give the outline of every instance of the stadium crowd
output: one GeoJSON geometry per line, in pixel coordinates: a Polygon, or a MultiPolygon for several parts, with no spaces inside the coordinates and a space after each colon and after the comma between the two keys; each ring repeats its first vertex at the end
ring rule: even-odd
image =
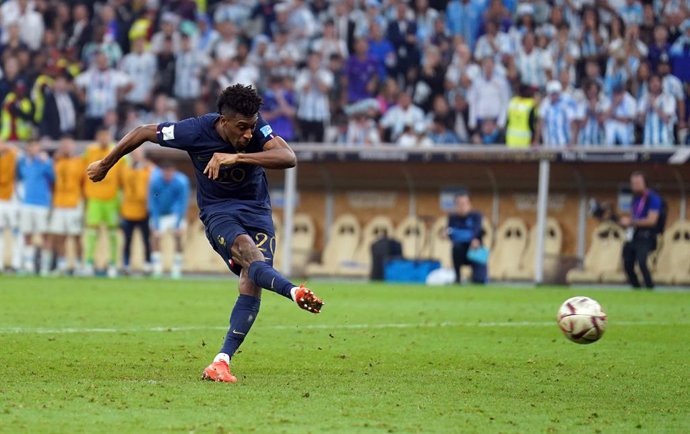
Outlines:
{"type": "Polygon", "coordinates": [[[28,140],[36,127],[42,136],[56,140],[66,136],[91,140],[102,125],[116,138],[139,123],[173,120],[213,111],[217,91],[234,82],[255,84],[265,99],[262,115],[285,140],[367,146],[390,141],[404,147],[447,145],[458,143],[563,146],[572,144],[669,146],[685,142],[690,75],[690,3],[684,0],[455,0],[451,1],[353,0],[328,1],[202,0],[77,1],[7,0],[0,7],[0,33],[2,124],[0,139],[28,140]]]}

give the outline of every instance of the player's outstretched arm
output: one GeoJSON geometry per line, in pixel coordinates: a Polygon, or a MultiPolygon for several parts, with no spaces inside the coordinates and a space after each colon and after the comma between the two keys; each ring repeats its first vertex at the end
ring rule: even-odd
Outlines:
{"type": "Polygon", "coordinates": [[[280,136],[276,136],[265,143],[261,152],[242,154],[235,154],[215,153],[207,165],[204,171],[205,175],[212,179],[217,179],[220,171],[221,167],[226,167],[241,163],[257,165],[269,169],[287,169],[295,166],[297,161],[294,152],[286,142],[280,136]]]}
{"type": "Polygon", "coordinates": [[[155,143],[158,143],[156,131],[158,125],[152,124],[138,126],[125,135],[104,159],[93,162],[87,168],[87,175],[93,182],[98,182],[105,178],[108,172],[121,158],[134,150],[147,141],[155,143]]]}

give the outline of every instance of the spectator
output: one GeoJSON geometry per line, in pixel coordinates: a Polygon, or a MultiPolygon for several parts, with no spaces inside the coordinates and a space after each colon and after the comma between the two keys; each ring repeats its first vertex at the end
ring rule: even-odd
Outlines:
{"type": "Polygon", "coordinates": [[[550,81],[546,87],[547,98],[541,104],[539,108],[539,114],[538,129],[543,145],[547,147],[564,147],[568,146],[572,143],[571,138],[575,136],[574,131],[574,122],[575,114],[572,109],[572,105],[561,96],[562,86],[560,82],[556,81],[550,81]]]}
{"type": "Polygon", "coordinates": [[[433,143],[427,135],[427,129],[425,123],[421,122],[414,125],[406,125],[402,133],[396,141],[396,145],[401,148],[428,148],[433,146],[433,143]]]}
{"type": "Polygon", "coordinates": [[[43,90],[44,100],[44,111],[42,119],[39,125],[39,129],[41,137],[48,137],[54,140],[57,140],[65,136],[74,136],[77,124],[78,108],[78,98],[73,88],[71,77],[66,71],[58,74],[52,86],[48,85],[44,86],[43,90]]]}
{"type": "Polygon", "coordinates": [[[367,146],[378,145],[381,141],[379,133],[375,122],[368,116],[366,112],[356,112],[352,114],[348,123],[345,142],[347,146],[367,146]]]}
{"type": "MultiPolygon", "coordinates": [[[[87,227],[85,231],[86,241],[86,249],[84,274],[88,276],[94,274],[94,263],[96,243],[99,231],[103,225],[108,233],[110,252],[107,273],[108,277],[113,278],[117,276],[117,270],[115,266],[117,257],[117,231],[119,215],[118,211],[119,205],[118,200],[124,160],[121,160],[112,168],[104,179],[97,183],[89,180],[85,180],[84,195],[86,199],[86,215],[85,222],[87,227]]],[[[88,147],[84,154],[84,165],[88,167],[90,163],[103,159],[110,152],[112,144],[112,137],[108,128],[102,126],[97,129],[96,143],[88,147]]]]}
{"type": "Polygon", "coordinates": [[[625,4],[618,10],[618,14],[625,23],[626,25],[637,24],[637,25],[642,24],[643,18],[643,11],[642,6],[640,2],[636,0],[625,0],[625,4]]]}
{"type": "Polygon", "coordinates": [[[461,35],[468,45],[473,51],[481,22],[481,17],[483,6],[478,0],[452,0],[448,2],[446,10],[446,25],[452,35],[461,35]]]}
{"type": "Polygon", "coordinates": [[[181,38],[181,50],[177,56],[175,66],[175,76],[174,95],[178,102],[178,111],[180,119],[185,119],[193,116],[194,112],[194,103],[201,95],[201,84],[203,69],[209,62],[208,58],[202,53],[193,49],[191,37],[187,34],[183,34],[181,38]]]}
{"type": "Polygon", "coordinates": [[[329,20],[324,23],[322,37],[314,40],[311,46],[311,50],[316,51],[322,54],[324,58],[330,58],[330,55],[337,54],[344,58],[348,58],[348,51],[346,42],[344,40],[337,37],[335,27],[333,20],[329,20]]]}
{"type": "Polygon", "coordinates": [[[155,96],[153,104],[153,111],[145,118],[145,122],[141,123],[158,124],[164,122],[174,122],[178,120],[176,109],[176,103],[163,93],[160,93],[155,96]]]}
{"type": "Polygon", "coordinates": [[[582,9],[582,27],[579,36],[579,42],[581,54],[585,60],[598,60],[604,56],[607,49],[608,35],[605,28],[600,23],[599,15],[597,9],[589,6],[582,9]]]}
{"type": "Polygon", "coordinates": [[[218,22],[218,29],[220,36],[211,47],[211,55],[215,60],[225,61],[236,56],[237,52],[237,47],[239,40],[235,25],[229,21],[225,21],[221,22],[218,22]]]}
{"type": "Polygon", "coordinates": [[[648,57],[652,70],[656,72],[660,58],[665,55],[670,56],[671,45],[668,41],[668,29],[662,25],[657,25],[654,29],[654,36],[653,41],[649,46],[649,50],[648,57]]]}
{"type": "Polygon", "coordinates": [[[151,256],[154,277],[161,277],[163,270],[162,259],[160,249],[160,241],[165,232],[173,232],[175,243],[175,251],[171,273],[173,280],[181,277],[183,261],[183,238],[186,228],[186,215],[189,199],[189,180],[184,174],[176,170],[173,164],[169,162],[162,162],[160,172],[151,174],[148,196],[148,206],[150,213],[150,224],[152,231],[152,252],[151,256]]]}
{"type": "Polygon", "coordinates": [[[681,35],[676,40],[670,48],[671,61],[673,74],[675,75],[684,82],[690,82],[690,17],[683,22],[679,29],[681,31],[681,35]]]}
{"type": "Polygon", "coordinates": [[[133,42],[133,50],[130,54],[125,55],[121,63],[120,68],[125,74],[131,78],[133,86],[130,92],[125,96],[125,100],[140,109],[145,109],[150,107],[155,83],[154,81],[157,68],[156,56],[146,49],[146,42],[144,38],[136,38],[133,42]]]}
{"type": "Polygon", "coordinates": [[[181,48],[181,35],[177,28],[179,20],[175,14],[170,12],[164,12],[161,17],[161,30],[155,33],[151,39],[151,49],[152,53],[157,54],[163,51],[164,45],[168,40],[172,40],[172,51],[177,54],[181,48]]]}
{"type": "Polygon", "coordinates": [[[326,69],[321,66],[321,56],[318,52],[314,52],[309,55],[307,67],[300,72],[295,83],[298,103],[297,112],[301,141],[310,142],[323,142],[325,128],[330,118],[329,92],[333,85],[333,75],[326,69]]]}
{"type": "Polygon", "coordinates": [[[507,110],[510,97],[510,88],[506,79],[498,74],[494,70],[494,61],[492,57],[483,58],[482,65],[482,74],[477,77],[473,82],[469,90],[467,98],[469,106],[469,119],[468,128],[475,129],[481,121],[493,119],[499,128],[503,128],[506,124],[507,110]]]}
{"type": "Polygon", "coordinates": [[[509,36],[503,32],[499,32],[499,23],[492,21],[485,22],[486,33],[478,39],[474,53],[475,58],[480,59],[491,56],[496,60],[500,59],[500,55],[504,53],[509,53],[511,49],[509,36]]]}
{"type": "Polygon", "coordinates": [[[625,86],[628,81],[634,77],[638,64],[637,59],[633,57],[628,57],[624,48],[620,48],[613,53],[611,58],[607,61],[606,73],[604,83],[604,90],[607,95],[611,95],[614,88],[618,86],[625,86]]]}
{"type": "MultiPolygon", "coordinates": [[[[579,126],[578,144],[586,146],[597,146],[605,142],[604,125],[603,119],[605,115],[604,110],[604,101],[601,94],[601,89],[599,85],[596,81],[591,81],[585,84],[585,100],[580,102],[577,119],[579,126]]],[[[612,119],[607,122],[611,123],[612,119]]]]}
{"type": "Polygon", "coordinates": [[[487,271],[486,262],[470,259],[468,253],[472,250],[477,250],[482,247],[484,232],[482,228],[482,215],[477,211],[473,211],[470,199],[467,192],[459,193],[455,198],[455,213],[449,214],[448,223],[448,235],[452,243],[452,251],[453,265],[456,276],[456,283],[461,283],[461,267],[468,264],[472,269],[472,283],[487,284],[487,271]]]}
{"type": "Polygon", "coordinates": [[[62,274],[68,273],[68,269],[66,257],[66,243],[69,237],[73,239],[76,252],[75,263],[69,274],[73,274],[76,270],[81,271],[82,246],[81,241],[83,214],[83,186],[85,179],[85,168],[83,158],[76,155],[76,143],[69,137],[63,137],[60,141],[59,148],[55,154],[54,171],[55,176],[54,191],[49,227],[45,263],[51,264],[51,254],[56,251],[57,273],[62,274]]]}
{"type": "Polygon", "coordinates": [[[173,48],[172,38],[166,38],[163,43],[163,47],[156,57],[156,63],[158,68],[155,79],[155,91],[164,93],[167,95],[173,95],[173,92],[175,80],[175,72],[176,60],[173,48]]]}
{"type": "Polygon", "coordinates": [[[649,146],[671,146],[674,142],[674,127],[676,119],[676,104],[673,96],[663,91],[661,78],[657,75],[652,75],[648,82],[648,93],[638,102],[638,117],[643,126],[643,144],[649,146]]]}
{"type": "Polygon", "coordinates": [[[494,119],[485,119],[480,122],[478,131],[473,135],[472,140],[474,144],[481,145],[493,145],[505,142],[504,137],[501,130],[494,119]]]}
{"type": "Polygon", "coordinates": [[[207,14],[200,12],[196,15],[197,32],[195,49],[200,51],[209,56],[211,49],[220,38],[220,33],[214,29],[211,20],[207,14]]]}
{"type": "Polygon", "coordinates": [[[371,98],[378,86],[379,82],[382,78],[379,74],[379,68],[376,60],[369,54],[367,41],[363,37],[356,40],[354,54],[349,57],[347,64],[348,90],[348,102],[353,103],[364,99],[371,98]]]}
{"type": "Polygon", "coordinates": [[[35,261],[37,252],[41,252],[41,275],[47,274],[49,263],[49,255],[45,249],[45,237],[48,227],[48,220],[52,198],[52,186],[55,180],[55,174],[52,161],[46,152],[42,150],[41,143],[37,140],[32,140],[27,143],[26,154],[19,159],[17,169],[18,175],[24,186],[24,190],[20,210],[20,229],[24,237],[24,251],[23,267],[25,272],[31,274],[35,273],[35,261]],[[34,235],[38,235],[42,238],[40,244],[34,244],[34,235]]]}
{"type": "Polygon", "coordinates": [[[265,120],[270,123],[275,134],[283,138],[288,142],[294,140],[296,136],[293,122],[296,114],[296,108],[295,97],[293,93],[286,84],[285,78],[280,76],[273,76],[269,78],[269,85],[263,96],[264,101],[262,111],[262,115],[265,120]]]}
{"type": "Polygon", "coordinates": [[[528,148],[533,143],[533,139],[536,126],[535,101],[532,90],[529,86],[524,85],[520,85],[519,94],[512,97],[508,104],[507,115],[506,144],[508,148],[528,148]]]}
{"type": "Polygon", "coordinates": [[[6,27],[6,32],[2,32],[2,44],[0,48],[0,55],[6,55],[11,56],[11,54],[20,50],[28,49],[28,47],[21,39],[19,22],[15,21],[10,23],[6,27]]]}
{"type": "Polygon", "coordinates": [[[406,126],[416,125],[418,123],[424,122],[424,113],[420,108],[412,103],[412,99],[410,94],[406,92],[402,92],[399,97],[398,104],[389,109],[384,115],[380,122],[380,126],[383,131],[382,136],[391,141],[395,142],[403,132],[406,126]]]}
{"type": "Polygon", "coordinates": [[[453,131],[449,129],[444,118],[439,116],[435,116],[433,120],[429,137],[434,145],[455,145],[460,143],[460,140],[457,136],[453,131]]]}
{"type": "Polygon", "coordinates": [[[434,32],[436,19],[437,20],[440,15],[438,11],[429,7],[429,0],[414,0],[414,15],[416,18],[417,38],[419,46],[424,46],[428,44],[434,32]]]}
{"type": "Polygon", "coordinates": [[[534,34],[530,32],[525,34],[522,39],[522,43],[518,49],[516,59],[516,66],[520,77],[521,83],[535,88],[539,88],[548,80],[553,79],[553,61],[549,53],[535,46],[535,38],[534,34]]]}
{"type": "Polygon", "coordinates": [[[395,77],[399,80],[409,84],[416,77],[417,67],[420,59],[420,55],[416,39],[417,27],[415,22],[409,19],[408,12],[408,5],[404,2],[398,2],[395,8],[395,19],[389,22],[386,34],[388,39],[396,50],[396,64],[395,77]]]}
{"type": "Polygon", "coordinates": [[[13,90],[6,95],[2,103],[2,110],[0,114],[0,140],[27,140],[31,138],[33,132],[33,128],[32,124],[34,115],[34,105],[30,99],[27,92],[27,86],[25,80],[16,80],[14,84],[13,90]]]}
{"type": "Polygon", "coordinates": [[[374,21],[370,26],[369,30],[368,49],[369,56],[377,62],[378,70],[378,74],[381,79],[385,79],[389,75],[394,73],[397,63],[397,58],[395,49],[389,40],[385,38],[384,32],[380,24],[374,21]]]}
{"type": "Polygon", "coordinates": [[[549,46],[548,52],[554,63],[554,74],[559,78],[562,71],[567,71],[570,82],[575,82],[576,78],[576,64],[580,57],[580,51],[578,46],[569,36],[570,29],[567,24],[562,24],[558,29],[555,40],[549,46]]]}
{"type": "Polygon", "coordinates": [[[12,12],[5,10],[6,14],[3,18],[3,24],[6,26],[16,23],[19,28],[21,41],[27,45],[31,51],[36,51],[40,48],[45,28],[44,20],[42,15],[34,10],[33,2],[27,0],[15,0],[16,9],[12,12]]]}
{"type": "Polygon", "coordinates": [[[17,171],[17,165],[18,153],[16,148],[0,140],[0,235],[0,252],[4,252],[0,257],[0,272],[9,270],[17,271],[21,268],[23,241],[19,228],[18,211],[16,205],[15,198],[17,171]],[[5,229],[8,229],[12,236],[14,242],[11,251],[12,255],[11,258],[10,267],[6,267],[4,261],[5,243],[5,229]]]}
{"type": "Polygon", "coordinates": [[[425,49],[423,61],[421,67],[420,76],[416,84],[414,91],[414,102],[427,113],[431,110],[434,99],[444,94],[444,78],[445,72],[441,60],[441,56],[439,51],[436,47],[430,46],[425,49]]]}
{"type": "Polygon", "coordinates": [[[659,61],[658,68],[658,74],[661,78],[663,92],[670,95],[674,98],[676,103],[677,127],[680,130],[686,127],[685,121],[686,117],[686,107],[685,103],[686,97],[682,82],[675,76],[671,74],[671,65],[670,65],[668,56],[662,56],[659,61]]]}
{"type": "Polygon", "coordinates": [[[76,4],[72,11],[72,24],[67,36],[66,47],[74,50],[75,52],[80,53],[85,45],[90,40],[92,32],[92,26],[88,7],[84,4],[76,4]]]}
{"type": "Polygon", "coordinates": [[[75,82],[80,92],[80,98],[85,104],[85,121],[83,138],[92,139],[95,135],[96,130],[102,125],[107,112],[115,110],[122,94],[128,92],[133,86],[128,76],[122,72],[109,68],[108,59],[104,52],[98,52],[93,66],[88,70],[77,77],[75,82]]]}
{"type": "Polygon", "coordinates": [[[151,175],[156,167],[146,159],[143,149],[139,148],[131,153],[131,162],[122,168],[122,201],[120,206],[121,224],[124,237],[123,252],[123,275],[131,274],[130,262],[131,250],[131,242],[133,238],[134,230],[138,228],[141,234],[145,253],[143,270],[146,275],[152,271],[151,246],[148,206],[149,184],[151,175]]]}
{"type": "Polygon", "coordinates": [[[605,143],[609,146],[617,145],[624,146],[630,146],[634,141],[634,124],[636,116],[636,103],[634,98],[627,92],[621,84],[614,86],[611,98],[605,98],[601,108],[601,119],[603,120],[605,133],[605,143]]]}

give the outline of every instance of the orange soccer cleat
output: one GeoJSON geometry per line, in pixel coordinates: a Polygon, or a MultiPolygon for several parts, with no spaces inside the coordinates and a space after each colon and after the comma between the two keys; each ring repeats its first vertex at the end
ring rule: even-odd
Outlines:
{"type": "Polygon", "coordinates": [[[228,363],[223,360],[214,362],[204,369],[202,376],[202,380],[206,380],[210,381],[230,383],[237,383],[237,378],[230,371],[228,363]]]}
{"type": "Polygon", "coordinates": [[[313,313],[319,313],[324,303],[321,299],[316,296],[311,290],[307,288],[301,283],[300,286],[295,288],[293,297],[298,306],[303,309],[313,313]]]}

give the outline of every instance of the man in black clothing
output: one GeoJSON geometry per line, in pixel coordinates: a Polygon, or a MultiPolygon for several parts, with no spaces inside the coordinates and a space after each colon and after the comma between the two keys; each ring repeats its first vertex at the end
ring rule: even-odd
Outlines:
{"type": "Polygon", "coordinates": [[[482,245],[482,240],[484,233],[482,227],[482,217],[481,213],[472,210],[471,203],[468,195],[465,191],[455,197],[456,212],[449,215],[448,226],[448,233],[453,245],[452,250],[454,269],[456,273],[456,282],[460,284],[461,278],[460,267],[464,265],[470,265],[472,268],[472,282],[484,284],[487,280],[487,268],[486,263],[470,260],[467,255],[470,250],[479,249],[482,245]]]}
{"type": "Polygon", "coordinates": [[[623,248],[623,259],[625,271],[629,282],[636,289],[641,287],[638,277],[635,271],[636,262],[643,277],[644,282],[647,289],[653,289],[654,285],[650,271],[647,264],[648,255],[655,250],[657,245],[656,238],[660,231],[659,224],[663,206],[663,201],[657,193],[647,187],[644,175],[640,172],[634,172],[630,178],[630,184],[633,194],[633,198],[629,216],[622,216],[618,222],[628,230],[627,240],[623,248]]]}

